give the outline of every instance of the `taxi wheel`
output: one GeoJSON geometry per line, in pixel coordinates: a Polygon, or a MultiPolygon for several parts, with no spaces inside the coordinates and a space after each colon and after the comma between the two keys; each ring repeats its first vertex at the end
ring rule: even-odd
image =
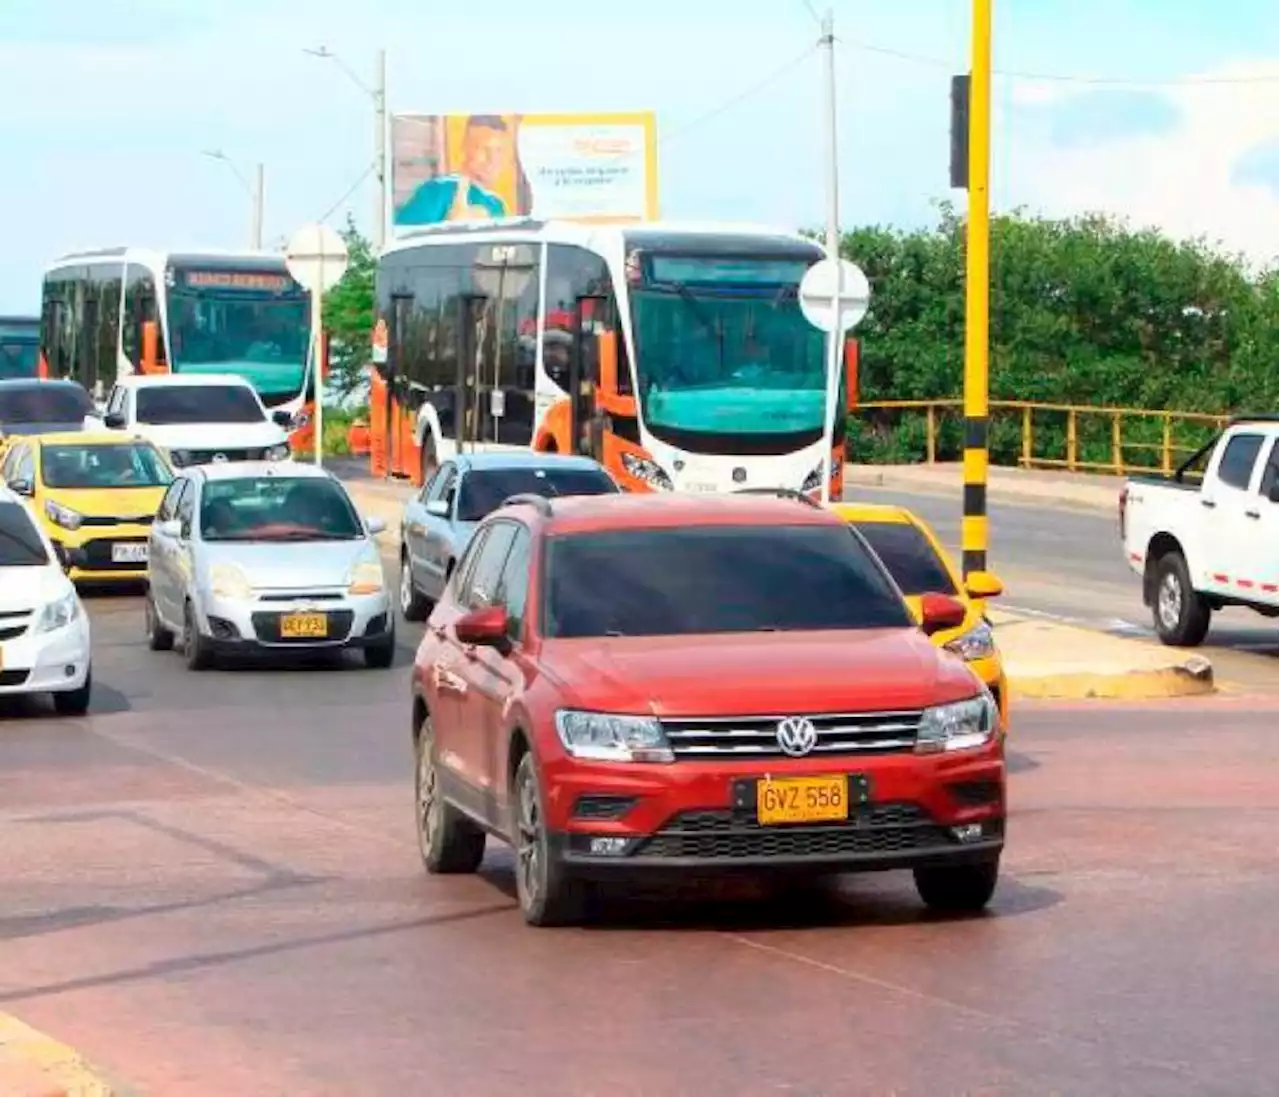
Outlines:
{"type": "Polygon", "coordinates": [[[562,864],[550,855],[541,794],[533,754],[525,753],[518,764],[513,781],[512,798],[514,820],[512,840],[515,847],[517,895],[522,915],[528,924],[541,927],[570,925],[582,920],[585,903],[585,885],[567,874],[562,864]]]}
{"type": "Polygon", "coordinates": [[[482,862],[485,848],[485,833],[444,799],[439,786],[434,746],[434,735],[429,715],[424,715],[416,742],[415,789],[416,825],[421,857],[428,872],[435,874],[458,874],[475,872],[482,862]]]}
{"type": "Polygon", "coordinates": [[[188,669],[198,671],[208,669],[212,663],[212,654],[205,639],[199,631],[193,608],[188,601],[184,609],[183,651],[188,669]]]}
{"type": "Polygon", "coordinates": [[[55,711],[62,716],[82,716],[86,714],[90,703],[92,688],[92,673],[88,670],[82,687],[75,690],[55,692],[52,696],[55,711]]]}
{"type": "Polygon", "coordinates": [[[926,905],[938,911],[956,913],[976,913],[986,907],[994,893],[999,873],[998,861],[977,864],[915,869],[914,876],[918,894],[926,905]]]}
{"type": "Polygon", "coordinates": [[[149,591],[145,598],[144,607],[145,625],[149,650],[158,652],[172,650],[175,638],[173,633],[162,625],[156,611],[152,595],[149,591]]]}
{"type": "Polygon", "coordinates": [[[387,669],[392,666],[395,654],[395,634],[393,628],[385,638],[363,649],[363,656],[366,667],[373,669],[387,669]]]}

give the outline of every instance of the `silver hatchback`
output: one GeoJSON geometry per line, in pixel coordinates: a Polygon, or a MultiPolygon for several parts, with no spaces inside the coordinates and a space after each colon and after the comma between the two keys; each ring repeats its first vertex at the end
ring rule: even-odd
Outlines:
{"type": "Polygon", "coordinates": [[[291,462],[231,462],[184,469],[165,494],[150,534],[146,628],[152,650],[168,649],[179,635],[188,666],[203,670],[221,653],[344,648],[361,649],[367,666],[389,668],[395,649],[394,619],[375,535],[385,527],[380,519],[362,520],[343,485],[326,470],[291,462]]]}

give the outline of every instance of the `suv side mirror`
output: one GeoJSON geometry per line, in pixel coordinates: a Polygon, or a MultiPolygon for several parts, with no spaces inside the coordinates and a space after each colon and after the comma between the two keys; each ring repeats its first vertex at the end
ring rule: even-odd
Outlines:
{"type": "Polygon", "coordinates": [[[440,499],[426,501],[425,508],[428,514],[439,517],[448,517],[450,508],[448,502],[440,499]]]}
{"type": "Polygon", "coordinates": [[[1001,595],[1004,589],[1001,581],[992,573],[985,571],[974,571],[967,576],[965,582],[966,593],[972,598],[979,599],[993,598],[1001,595]]]}
{"type": "Polygon", "coordinates": [[[921,601],[921,627],[925,634],[931,636],[940,631],[959,627],[966,620],[967,610],[963,603],[950,596],[937,593],[925,593],[921,601]]]}
{"type": "Polygon", "coordinates": [[[103,424],[107,429],[116,430],[122,430],[126,428],[127,424],[125,417],[118,412],[113,412],[106,414],[103,418],[103,424]]]}
{"type": "Polygon", "coordinates": [[[488,606],[471,611],[457,620],[454,627],[457,638],[460,643],[504,649],[508,643],[508,615],[504,606],[488,606]]]}
{"type": "Polygon", "coordinates": [[[34,484],[29,480],[24,478],[12,481],[9,486],[13,492],[21,496],[32,497],[34,493],[34,484]]]}

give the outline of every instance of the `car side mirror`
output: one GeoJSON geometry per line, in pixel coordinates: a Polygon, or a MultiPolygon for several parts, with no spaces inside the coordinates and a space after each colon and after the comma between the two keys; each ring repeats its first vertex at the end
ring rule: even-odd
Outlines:
{"type": "Polygon", "coordinates": [[[371,516],[366,521],[366,527],[370,535],[376,535],[385,531],[387,527],[387,523],[381,517],[371,516]]]}
{"type": "Polygon", "coordinates": [[[24,478],[12,481],[9,486],[13,492],[21,496],[32,497],[34,493],[34,488],[33,483],[29,480],[24,478]]]}
{"type": "Polygon", "coordinates": [[[102,421],[105,428],[112,430],[122,430],[126,428],[127,424],[126,418],[118,412],[113,412],[105,415],[102,421]]]}
{"type": "Polygon", "coordinates": [[[447,501],[440,499],[426,501],[425,508],[428,514],[439,517],[448,517],[450,509],[447,501]]]}
{"type": "Polygon", "coordinates": [[[971,598],[980,599],[992,598],[1000,596],[1004,590],[1002,582],[992,573],[985,571],[973,571],[965,578],[965,586],[966,592],[971,598]]]}
{"type": "Polygon", "coordinates": [[[1272,503],[1280,502],[1280,483],[1272,483],[1269,487],[1267,494],[1267,499],[1272,503]]]}
{"type": "Polygon", "coordinates": [[[456,621],[454,628],[459,643],[505,649],[509,643],[508,630],[508,614],[504,606],[487,606],[468,612],[456,621]]]}
{"type": "Polygon", "coordinates": [[[272,422],[287,430],[292,428],[294,423],[294,417],[289,411],[278,409],[271,413],[272,422]]]}
{"type": "Polygon", "coordinates": [[[159,522],[156,526],[157,532],[166,537],[176,539],[180,539],[183,534],[182,524],[180,520],[176,519],[169,519],[159,522]]]}
{"type": "Polygon", "coordinates": [[[921,627],[925,634],[931,636],[937,632],[961,626],[966,619],[967,610],[964,604],[951,596],[937,593],[925,593],[921,600],[921,627]]]}

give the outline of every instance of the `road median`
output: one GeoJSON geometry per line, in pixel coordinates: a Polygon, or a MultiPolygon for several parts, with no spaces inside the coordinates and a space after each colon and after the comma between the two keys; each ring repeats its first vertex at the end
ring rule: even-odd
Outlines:
{"type": "Polygon", "coordinates": [[[1114,636],[1069,624],[1018,615],[993,609],[990,613],[1014,698],[1067,700],[1072,699],[1146,700],[1206,695],[1216,691],[1213,667],[1207,658],[1145,640],[1114,636]]]}
{"type": "MultiPolygon", "coordinates": [[[[988,497],[995,502],[1075,508],[1116,513],[1118,495],[1124,480],[1114,477],[1080,473],[1066,473],[1043,470],[1029,470],[991,466],[988,471],[988,497]]],[[[858,486],[873,487],[912,493],[953,494],[958,498],[963,488],[962,468],[957,462],[931,464],[883,465],[846,464],[845,469],[845,487],[856,492],[858,486]]]]}
{"type": "Polygon", "coordinates": [[[126,1091],[108,1081],[74,1049],[30,1027],[12,1016],[0,1012],[0,1094],[4,1097],[129,1097],[126,1091]]]}

